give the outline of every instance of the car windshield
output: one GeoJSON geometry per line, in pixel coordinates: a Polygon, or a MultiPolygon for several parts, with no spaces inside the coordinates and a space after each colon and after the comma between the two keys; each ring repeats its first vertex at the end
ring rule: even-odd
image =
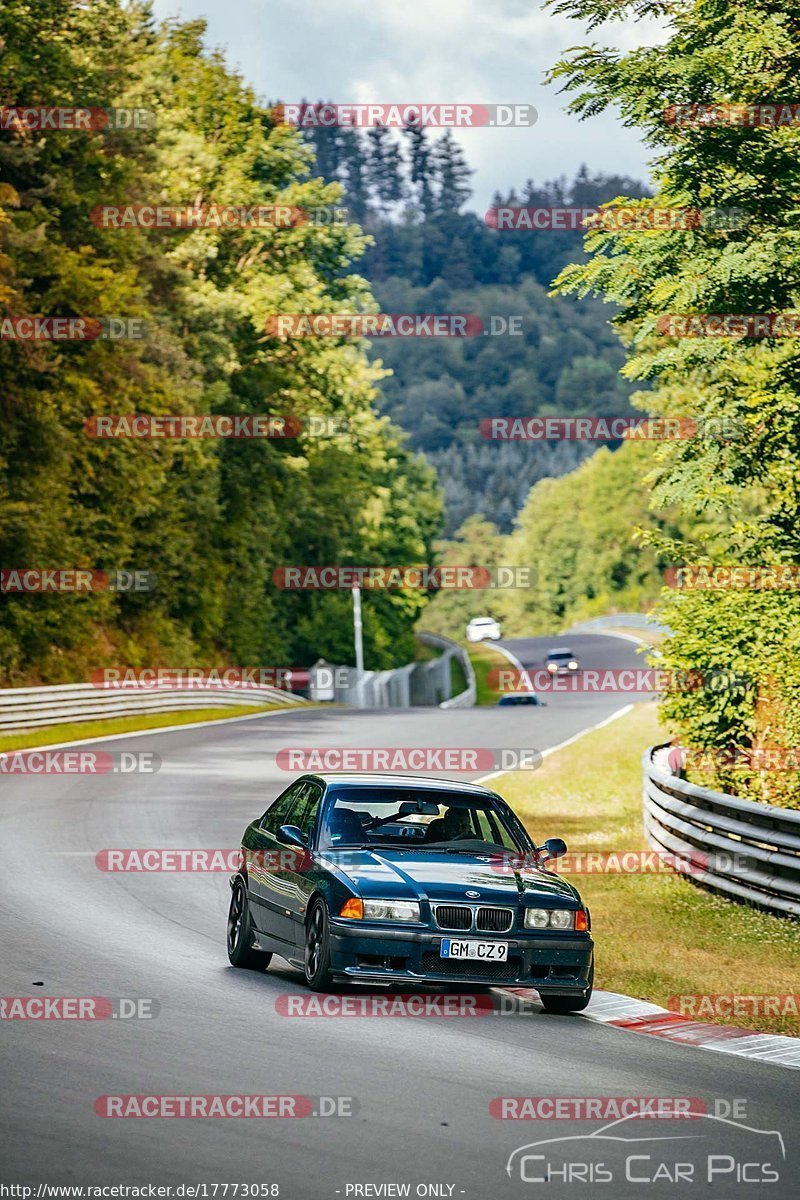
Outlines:
{"type": "Polygon", "coordinates": [[[378,786],[334,789],[320,837],[320,848],[388,847],[415,852],[422,850],[475,853],[505,850],[525,851],[530,848],[524,829],[511,811],[499,799],[466,793],[378,786]]]}
{"type": "Polygon", "coordinates": [[[553,659],[571,659],[573,656],[572,651],[567,649],[553,649],[548,653],[548,658],[553,659]]]}

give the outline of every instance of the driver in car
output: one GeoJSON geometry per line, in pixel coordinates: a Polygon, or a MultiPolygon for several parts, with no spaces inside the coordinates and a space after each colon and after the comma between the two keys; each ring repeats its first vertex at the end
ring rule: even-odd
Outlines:
{"type": "Polygon", "coordinates": [[[442,818],[438,818],[430,823],[426,841],[448,841],[473,836],[469,812],[466,808],[449,807],[442,818]]]}

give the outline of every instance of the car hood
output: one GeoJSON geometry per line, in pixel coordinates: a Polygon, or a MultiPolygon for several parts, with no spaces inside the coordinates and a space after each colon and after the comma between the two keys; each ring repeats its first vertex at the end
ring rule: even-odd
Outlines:
{"type": "Polygon", "coordinates": [[[531,900],[560,898],[569,902],[581,899],[576,890],[565,880],[551,872],[531,867],[514,868],[498,856],[437,853],[416,853],[406,850],[382,849],[342,850],[332,856],[337,869],[364,898],[401,898],[430,899],[439,902],[507,903],[516,902],[523,897],[531,900]],[[477,892],[477,896],[466,896],[467,890],[477,892]]]}

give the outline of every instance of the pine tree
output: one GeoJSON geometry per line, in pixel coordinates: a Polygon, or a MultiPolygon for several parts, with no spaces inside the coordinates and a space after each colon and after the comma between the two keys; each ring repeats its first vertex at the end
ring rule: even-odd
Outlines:
{"type": "Polygon", "coordinates": [[[394,136],[385,126],[375,125],[367,131],[368,155],[368,175],[370,193],[374,206],[383,217],[404,199],[406,192],[402,175],[403,161],[399,146],[394,136]]]}
{"type": "Polygon", "coordinates": [[[428,144],[425,127],[406,126],[403,132],[407,140],[408,150],[408,171],[412,187],[412,193],[416,210],[425,218],[432,216],[436,208],[435,183],[435,161],[433,155],[433,148],[428,144]]]}
{"type": "Polygon", "coordinates": [[[370,203],[369,161],[367,145],[358,129],[348,129],[343,131],[341,143],[341,161],[345,174],[346,198],[350,219],[363,224],[369,215],[370,203]]]}
{"type": "MultiPolygon", "coordinates": [[[[315,162],[315,171],[329,182],[334,181],[346,184],[346,171],[343,159],[343,141],[348,132],[337,126],[310,125],[303,130],[304,137],[313,149],[315,162]]],[[[319,101],[315,107],[319,109],[324,102],[319,101]]],[[[303,107],[308,102],[302,101],[303,107]]]]}
{"type": "Polygon", "coordinates": [[[469,167],[462,149],[454,139],[452,131],[448,131],[434,146],[434,160],[438,186],[436,205],[437,211],[456,214],[472,193],[469,180],[474,171],[469,167]]]}

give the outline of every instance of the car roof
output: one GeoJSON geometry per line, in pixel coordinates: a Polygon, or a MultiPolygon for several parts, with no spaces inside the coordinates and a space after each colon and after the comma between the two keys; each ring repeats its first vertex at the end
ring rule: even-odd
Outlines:
{"type": "Polygon", "coordinates": [[[572,655],[572,650],[567,647],[560,646],[562,647],[556,647],[551,649],[548,653],[550,656],[559,655],[572,655]]]}
{"type": "Polygon", "coordinates": [[[432,778],[425,776],[374,773],[370,772],[349,772],[345,773],[326,772],[322,773],[306,773],[298,778],[317,781],[326,786],[333,784],[345,784],[351,788],[380,786],[385,787],[407,788],[411,786],[416,788],[440,791],[470,791],[476,794],[495,795],[491,790],[478,784],[457,780],[432,778]]]}
{"type": "Polygon", "coordinates": [[[495,618],[489,617],[477,617],[471,619],[470,624],[483,623],[496,623],[495,618]]]}

